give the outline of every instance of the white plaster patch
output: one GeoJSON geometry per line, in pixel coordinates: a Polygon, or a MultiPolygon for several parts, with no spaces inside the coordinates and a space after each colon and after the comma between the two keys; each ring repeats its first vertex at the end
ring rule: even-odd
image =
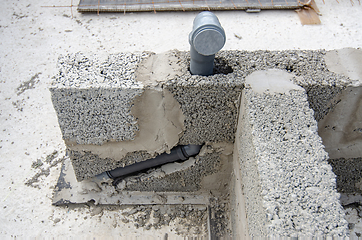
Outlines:
{"type": "Polygon", "coordinates": [[[78,151],[90,151],[102,158],[111,158],[116,161],[122,159],[128,152],[143,151],[147,151],[150,155],[160,154],[164,152],[169,152],[173,147],[177,145],[180,136],[184,130],[184,117],[179,104],[173,97],[171,93],[166,90],[161,91],[150,89],[146,89],[143,94],[135,99],[132,109],[132,114],[137,118],[140,129],[133,141],[107,142],[100,146],[96,145],[77,145],[73,143],[67,142],[67,145],[70,149],[78,151]]]}
{"type": "Polygon", "coordinates": [[[344,158],[357,158],[362,156],[362,107],[362,87],[347,87],[335,100],[339,102],[330,113],[329,113],[322,119],[318,122],[318,132],[322,139],[325,149],[328,153],[331,159],[344,158]]]}
{"type": "Polygon", "coordinates": [[[291,90],[303,90],[303,88],[293,83],[291,80],[295,75],[281,70],[275,69],[265,70],[253,72],[253,73],[246,77],[246,84],[249,84],[253,90],[258,93],[262,93],[266,92],[273,93],[287,93],[291,90]]]}
{"type": "Polygon", "coordinates": [[[181,73],[181,68],[179,64],[178,65],[179,59],[175,55],[173,51],[169,51],[164,53],[158,54],[152,54],[147,58],[142,61],[139,65],[135,73],[136,79],[137,81],[141,82],[146,86],[157,86],[161,82],[165,82],[165,81],[173,79],[177,74],[181,73]]]}
{"type": "Polygon", "coordinates": [[[325,57],[325,61],[329,70],[336,73],[344,75],[348,77],[353,81],[354,79],[353,86],[362,86],[362,50],[358,49],[350,48],[343,48],[343,49],[328,51],[325,57]]]}

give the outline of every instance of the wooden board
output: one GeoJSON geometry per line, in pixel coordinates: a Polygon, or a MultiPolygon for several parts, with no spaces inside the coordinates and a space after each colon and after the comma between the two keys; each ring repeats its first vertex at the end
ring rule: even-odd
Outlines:
{"type": "Polygon", "coordinates": [[[80,0],[78,7],[78,11],[83,12],[128,12],[151,11],[187,11],[210,10],[236,10],[259,9],[296,9],[302,6],[298,0],[153,0],[155,1],[149,0],[80,0]]]}

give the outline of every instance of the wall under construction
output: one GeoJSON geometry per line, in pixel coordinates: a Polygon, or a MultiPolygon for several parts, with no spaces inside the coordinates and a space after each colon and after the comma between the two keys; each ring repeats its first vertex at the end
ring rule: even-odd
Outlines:
{"type": "Polygon", "coordinates": [[[336,177],[327,161],[332,162],[334,173],[344,167],[337,160],[343,158],[361,158],[361,110],[357,107],[361,100],[358,82],[362,75],[354,64],[361,61],[361,51],[352,48],[335,51],[222,51],[216,56],[214,75],[206,77],[191,75],[188,69],[189,57],[187,52],[172,51],[163,54],[143,53],[123,53],[111,55],[104,61],[97,56],[78,53],[59,57],[59,72],[51,89],[53,104],[58,116],[59,123],[78,182],[106,171],[146,160],[169,150],[178,145],[205,144],[200,154],[183,166],[170,171],[164,168],[158,169],[145,177],[122,182],[122,189],[129,191],[143,191],[196,192],[202,190],[229,191],[231,195],[231,206],[234,210],[231,219],[235,236],[245,235],[258,236],[347,235],[347,226],[336,189],[336,177]],[[338,109],[347,111],[345,99],[353,91],[355,99],[348,112],[356,116],[347,121],[333,116],[338,109]],[[345,56],[355,56],[348,65],[343,65],[345,56]],[[241,233],[235,230],[242,224],[245,231],[241,233]],[[343,134],[335,130],[343,127],[343,134]],[[336,137],[339,141],[329,141],[336,137]]]}

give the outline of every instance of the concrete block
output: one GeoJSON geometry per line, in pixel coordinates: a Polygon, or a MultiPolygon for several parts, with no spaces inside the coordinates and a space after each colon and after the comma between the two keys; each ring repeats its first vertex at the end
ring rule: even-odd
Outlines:
{"type": "Polygon", "coordinates": [[[243,91],[238,129],[236,136],[236,146],[239,163],[242,187],[244,193],[248,228],[248,232],[251,237],[280,236],[298,237],[326,235],[345,237],[347,233],[347,225],[336,188],[335,176],[328,162],[328,155],[317,132],[317,123],[309,106],[306,91],[299,86],[292,84],[293,75],[279,70],[269,70],[252,73],[246,79],[246,86],[243,91]]]}
{"type": "Polygon", "coordinates": [[[53,105],[57,113],[60,127],[65,141],[77,144],[87,144],[100,145],[111,140],[116,141],[125,141],[134,139],[138,128],[135,117],[130,114],[130,109],[134,98],[142,93],[141,86],[135,81],[134,72],[137,65],[146,54],[120,54],[119,56],[111,55],[105,62],[101,62],[96,56],[86,56],[80,53],[59,57],[58,66],[59,72],[50,90],[52,95],[52,99],[53,105]]]}
{"type": "Polygon", "coordinates": [[[228,75],[222,73],[231,70],[219,59],[216,65],[216,70],[220,73],[211,77],[191,76],[188,70],[188,61],[186,53],[174,51],[163,54],[144,53],[111,55],[105,60],[101,60],[95,56],[87,57],[81,53],[60,57],[59,62],[59,72],[51,89],[53,105],[57,113],[60,126],[78,181],[89,178],[108,170],[128,165],[151,158],[166,151],[179,144],[202,144],[206,142],[233,142],[238,111],[238,102],[241,92],[242,84],[232,72],[228,75]]]}

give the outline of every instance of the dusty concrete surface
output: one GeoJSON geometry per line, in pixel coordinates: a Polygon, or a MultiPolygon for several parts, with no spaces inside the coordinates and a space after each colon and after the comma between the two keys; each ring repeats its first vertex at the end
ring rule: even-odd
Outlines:
{"type": "Polygon", "coordinates": [[[344,218],[344,213],[339,202],[339,195],[336,190],[335,181],[335,176],[328,162],[328,156],[317,133],[317,123],[313,116],[313,112],[309,107],[305,90],[285,82],[293,78],[280,71],[272,71],[252,74],[246,80],[252,84],[244,89],[239,123],[241,127],[237,136],[244,145],[238,149],[240,161],[242,184],[245,195],[246,211],[250,236],[282,236],[299,237],[324,235],[347,236],[347,222],[344,218]],[[276,81],[280,79],[279,84],[286,86],[278,91],[253,89],[253,84],[263,75],[276,81]]]}

